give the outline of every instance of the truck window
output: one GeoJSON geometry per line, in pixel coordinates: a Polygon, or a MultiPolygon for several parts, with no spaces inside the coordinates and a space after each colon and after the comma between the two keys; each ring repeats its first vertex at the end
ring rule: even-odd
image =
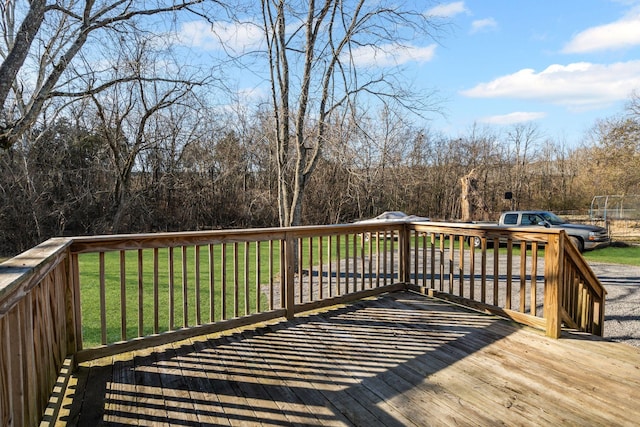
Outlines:
{"type": "Polygon", "coordinates": [[[518,215],[517,213],[512,213],[514,214],[505,214],[504,219],[504,224],[507,225],[517,225],[518,215]]]}

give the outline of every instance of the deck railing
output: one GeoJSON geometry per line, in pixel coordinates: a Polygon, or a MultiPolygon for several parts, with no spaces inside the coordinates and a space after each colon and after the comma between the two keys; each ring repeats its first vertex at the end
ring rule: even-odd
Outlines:
{"type": "Polygon", "coordinates": [[[50,240],[0,265],[0,425],[34,425],[53,414],[43,412],[55,394],[59,372],[78,362],[250,324],[262,322],[394,290],[409,289],[452,300],[544,330],[550,337],[559,337],[563,323],[566,327],[603,335],[605,289],[562,231],[531,229],[509,229],[466,224],[393,222],[384,224],[360,224],[264,229],[83,237],[50,240]],[[479,248],[467,243],[478,237],[479,248]]]}
{"type": "Polygon", "coordinates": [[[478,309],[510,318],[520,323],[544,330],[548,336],[556,338],[560,336],[562,326],[603,336],[605,289],[564,231],[538,228],[517,228],[483,227],[461,224],[407,224],[409,240],[406,250],[411,256],[405,258],[407,275],[404,280],[412,289],[457,302],[478,309]],[[464,244],[479,238],[479,247],[464,244]]]}

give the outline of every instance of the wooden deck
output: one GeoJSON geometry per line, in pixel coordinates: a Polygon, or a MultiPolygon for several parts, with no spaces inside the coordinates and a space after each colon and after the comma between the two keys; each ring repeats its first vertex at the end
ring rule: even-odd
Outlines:
{"type": "Polygon", "coordinates": [[[564,334],[560,340],[550,339],[539,333],[503,320],[409,292],[397,292],[314,313],[283,322],[194,339],[169,346],[82,364],[70,381],[59,422],[82,426],[115,425],[326,425],[390,426],[409,425],[638,425],[640,419],[640,349],[579,334],[564,334]]]}

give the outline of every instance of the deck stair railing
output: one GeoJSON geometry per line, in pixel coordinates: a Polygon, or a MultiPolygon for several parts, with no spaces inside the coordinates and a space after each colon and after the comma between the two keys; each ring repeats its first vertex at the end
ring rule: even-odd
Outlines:
{"type": "Polygon", "coordinates": [[[387,223],[174,233],[100,236],[52,239],[0,265],[0,426],[37,425],[42,419],[53,419],[65,376],[58,375],[83,361],[279,318],[293,318],[294,314],[396,290],[407,289],[449,299],[473,308],[505,316],[543,330],[551,337],[558,338],[563,327],[603,335],[605,290],[563,231],[512,229],[467,224],[391,222],[387,223]],[[477,239],[479,246],[468,245],[477,239]]]}

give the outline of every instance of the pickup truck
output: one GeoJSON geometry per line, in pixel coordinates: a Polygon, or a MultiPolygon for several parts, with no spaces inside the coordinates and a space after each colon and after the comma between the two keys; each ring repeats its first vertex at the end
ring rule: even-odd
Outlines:
{"type": "MultiPolygon", "coordinates": [[[[539,226],[549,228],[556,228],[564,230],[580,252],[606,246],[610,244],[610,238],[607,229],[597,226],[585,224],[569,223],[553,213],[548,211],[536,210],[529,210],[525,211],[513,211],[503,212],[499,219],[498,225],[506,227],[534,227],[539,226]]],[[[477,238],[473,242],[474,246],[478,247],[481,239],[477,238]]]]}

